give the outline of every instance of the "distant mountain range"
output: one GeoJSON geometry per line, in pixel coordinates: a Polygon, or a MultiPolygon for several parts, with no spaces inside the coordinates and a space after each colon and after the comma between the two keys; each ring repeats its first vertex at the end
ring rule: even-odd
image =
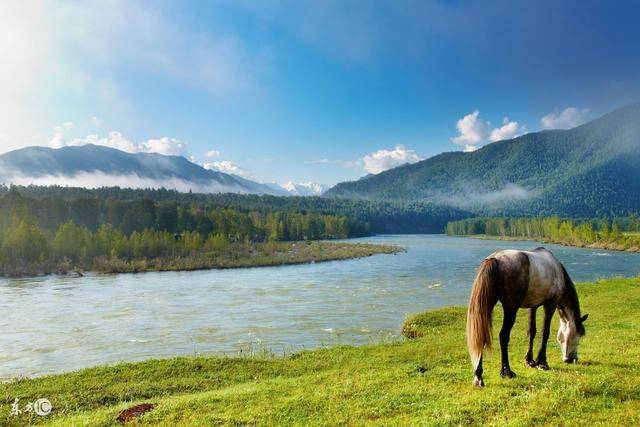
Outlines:
{"type": "Polygon", "coordinates": [[[467,153],[455,152],[444,153],[417,163],[404,165],[357,181],[340,183],[325,193],[324,197],[330,197],[393,201],[424,201],[444,204],[464,209],[475,214],[508,215],[544,215],[555,214],[574,217],[615,216],[640,211],[640,103],[628,105],[593,121],[569,130],[547,130],[489,144],[474,152],[467,153]]]}
{"type": "Polygon", "coordinates": [[[290,181],[280,186],[292,195],[301,196],[317,196],[321,195],[329,189],[329,186],[322,184],[311,182],[295,183],[290,181]]]}
{"type": "Polygon", "coordinates": [[[206,169],[180,156],[169,156],[153,153],[129,153],[103,146],[88,144],[83,146],[73,146],[56,149],[44,147],[29,147],[13,151],[0,155],[0,182],[22,184],[75,186],[91,188],[113,186],[137,188],[163,188],[206,193],[221,193],[225,192],[279,195],[289,195],[289,191],[277,186],[259,183],[234,175],[206,169]]]}

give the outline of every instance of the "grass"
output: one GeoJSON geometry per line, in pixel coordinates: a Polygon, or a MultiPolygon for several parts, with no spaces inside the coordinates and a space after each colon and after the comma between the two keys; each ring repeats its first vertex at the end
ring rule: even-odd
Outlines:
{"type": "Polygon", "coordinates": [[[576,240],[553,239],[549,237],[505,236],[481,234],[459,235],[453,235],[459,237],[475,238],[482,240],[524,241],[530,241],[542,243],[550,243],[564,246],[584,248],[610,250],[615,251],[640,252],[640,245],[637,240],[640,239],[640,233],[628,232],[624,232],[619,239],[609,240],[600,240],[590,243],[583,242],[576,240]]]}
{"type": "Polygon", "coordinates": [[[401,247],[390,245],[317,241],[297,241],[295,242],[232,243],[214,253],[193,252],[189,255],[178,255],[131,259],[98,257],[87,262],[85,266],[73,265],[66,259],[57,263],[49,261],[35,263],[11,262],[0,265],[0,276],[21,277],[51,274],[77,274],[84,271],[90,271],[102,273],[133,273],[155,271],[190,271],[195,270],[260,267],[332,261],[366,257],[378,254],[391,254],[403,251],[401,247]]]}
{"type": "MultiPolygon", "coordinates": [[[[558,345],[551,338],[548,357],[551,370],[546,372],[524,367],[526,311],[521,310],[512,335],[510,350],[512,367],[519,377],[511,380],[499,378],[499,349],[485,361],[485,389],[474,388],[464,338],[465,311],[463,307],[446,308],[408,318],[403,327],[404,332],[415,339],[358,347],[340,346],[298,353],[285,358],[271,357],[219,358],[213,357],[177,358],[94,368],[61,375],[22,380],[0,385],[0,423],[22,424],[47,422],[53,425],[114,425],[119,411],[143,402],[155,403],[155,409],[138,419],[141,424],[178,425],[469,425],[640,425],[640,279],[616,279],[577,285],[584,313],[590,313],[580,351],[580,363],[571,366],[562,362],[558,345]],[[11,403],[17,396],[24,402],[42,397],[51,399],[54,411],[47,417],[23,415],[8,419],[11,403]]],[[[495,333],[500,323],[500,309],[494,317],[495,333]]],[[[553,323],[555,337],[557,314],[553,323]]]]}
{"type": "Polygon", "coordinates": [[[330,242],[320,241],[299,241],[291,242],[243,243],[229,245],[223,250],[216,254],[196,254],[184,257],[164,257],[145,259],[124,260],[120,259],[95,259],[93,265],[93,270],[103,273],[125,273],[151,271],[177,271],[209,269],[245,268],[322,262],[366,257],[378,254],[392,254],[405,250],[399,246],[360,243],[330,242]]]}

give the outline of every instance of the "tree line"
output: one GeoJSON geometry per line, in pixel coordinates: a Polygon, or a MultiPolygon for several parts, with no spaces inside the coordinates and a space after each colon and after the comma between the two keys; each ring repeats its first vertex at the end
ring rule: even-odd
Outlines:
{"type": "Polygon", "coordinates": [[[95,197],[64,197],[57,195],[46,197],[28,197],[13,188],[0,195],[0,269],[6,273],[18,268],[40,266],[47,271],[65,270],[73,266],[89,267],[96,259],[125,260],[186,257],[206,254],[211,256],[229,252],[231,247],[235,251],[244,244],[243,254],[255,243],[349,238],[370,234],[370,226],[366,222],[342,215],[323,214],[309,211],[241,210],[228,207],[216,207],[196,202],[188,203],[172,200],[154,201],[145,197],[123,200],[95,197]]]}
{"type": "MultiPolygon", "coordinates": [[[[228,209],[245,213],[251,212],[270,213],[303,213],[312,212],[323,215],[344,216],[365,225],[368,229],[354,234],[390,233],[439,233],[445,228],[448,221],[460,219],[472,216],[469,212],[453,207],[426,202],[386,202],[319,197],[292,197],[246,194],[224,193],[220,194],[184,193],[166,189],[131,189],[115,187],[109,187],[94,189],[54,186],[17,186],[9,187],[0,185],[0,200],[8,194],[13,192],[29,198],[34,206],[34,211],[48,213],[39,217],[39,221],[52,221],[55,227],[69,219],[73,219],[76,224],[82,224],[93,230],[101,223],[100,215],[106,215],[104,204],[108,202],[112,207],[112,216],[122,209],[117,206],[119,202],[132,202],[175,203],[180,206],[194,206],[200,209],[228,209]],[[82,221],[94,221],[89,224],[82,221]]],[[[131,222],[134,218],[127,218],[126,222],[131,222]]]]}
{"type": "Polygon", "coordinates": [[[623,250],[640,250],[640,217],[636,214],[632,214],[627,217],[592,219],[563,219],[557,216],[549,217],[525,218],[503,217],[471,218],[449,222],[446,228],[447,235],[484,235],[505,238],[519,238],[539,240],[574,246],[590,246],[623,250]]]}

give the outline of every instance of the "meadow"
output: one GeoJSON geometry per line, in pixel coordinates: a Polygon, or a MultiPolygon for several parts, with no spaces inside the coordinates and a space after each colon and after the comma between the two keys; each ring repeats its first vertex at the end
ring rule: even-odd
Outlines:
{"type": "MultiPolygon", "coordinates": [[[[237,357],[184,357],[99,367],[68,373],[0,384],[0,420],[10,425],[45,423],[52,425],[114,425],[120,411],[142,403],[152,403],[155,408],[136,420],[139,424],[158,425],[461,425],[476,424],[499,425],[634,425],[640,422],[640,278],[605,280],[577,285],[583,311],[590,314],[580,351],[580,363],[568,365],[562,362],[559,348],[553,339],[558,321],[555,315],[548,354],[551,371],[526,368],[523,362],[526,346],[526,311],[520,310],[517,323],[512,333],[510,351],[513,369],[518,375],[514,380],[501,379],[499,375],[499,348],[485,360],[485,389],[474,388],[465,343],[465,307],[445,308],[408,317],[402,327],[405,339],[357,347],[342,345],[278,356],[265,352],[237,357]],[[10,417],[11,404],[16,398],[25,403],[43,397],[49,398],[54,411],[44,418],[30,413],[10,417]]],[[[495,310],[494,335],[500,324],[500,310],[495,310]]]]}

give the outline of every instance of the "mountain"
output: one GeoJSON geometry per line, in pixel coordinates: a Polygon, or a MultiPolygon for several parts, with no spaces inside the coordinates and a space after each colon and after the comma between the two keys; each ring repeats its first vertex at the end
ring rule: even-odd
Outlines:
{"type": "Polygon", "coordinates": [[[325,193],[324,197],[354,198],[372,200],[401,201],[427,201],[455,206],[479,214],[524,215],[603,216],[623,215],[640,211],[640,102],[626,106],[578,127],[567,130],[547,130],[489,144],[474,152],[452,152],[444,153],[417,163],[404,165],[357,181],[340,183],[325,193]]]}
{"type": "Polygon", "coordinates": [[[0,182],[17,184],[56,185],[94,188],[98,187],[117,186],[131,188],[163,188],[208,193],[219,193],[223,192],[286,195],[286,191],[248,180],[238,176],[206,169],[180,156],[169,156],[153,153],[129,153],[103,146],[89,144],[81,146],[73,146],[56,149],[44,147],[29,147],[16,150],[0,155],[0,182]]]}
{"type": "Polygon", "coordinates": [[[312,182],[295,183],[290,181],[286,183],[281,185],[290,195],[303,196],[318,196],[323,194],[329,187],[323,184],[312,182]]]}

